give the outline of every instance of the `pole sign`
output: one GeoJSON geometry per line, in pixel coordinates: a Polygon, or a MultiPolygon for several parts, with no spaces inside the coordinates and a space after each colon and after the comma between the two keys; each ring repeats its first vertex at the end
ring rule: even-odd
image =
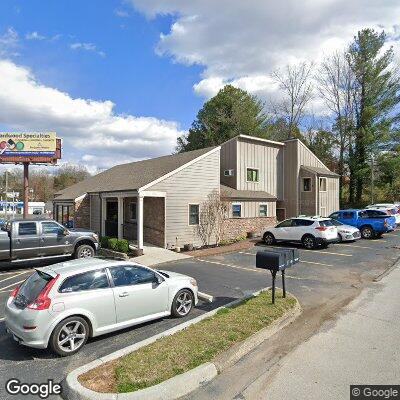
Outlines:
{"type": "Polygon", "coordinates": [[[0,158],[13,157],[54,157],[56,154],[56,132],[0,132],[0,158]]]}

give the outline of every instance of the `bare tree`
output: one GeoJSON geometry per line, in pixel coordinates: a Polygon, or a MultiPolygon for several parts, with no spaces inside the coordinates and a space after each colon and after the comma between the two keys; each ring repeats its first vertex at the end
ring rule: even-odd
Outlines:
{"type": "MultiPolygon", "coordinates": [[[[338,172],[340,176],[339,189],[340,199],[342,199],[343,189],[343,176],[345,172],[345,162],[346,154],[349,152],[351,156],[352,150],[352,135],[354,124],[354,105],[353,107],[354,76],[347,58],[344,53],[337,52],[323,60],[317,74],[316,79],[318,83],[318,92],[328,108],[333,114],[335,118],[335,122],[333,131],[339,155],[338,160],[338,172]]],[[[349,164],[350,170],[357,167],[352,165],[352,160],[349,156],[349,164]]],[[[350,192],[354,186],[350,184],[350,192]]]]}
{"type": "Polygon", "coordinates": [[[274,71],[272,74],[272,78],[278,83],[282,93],[282,100],[272,106],[278,118],[282,118],[286,120],[288,128],[287,137],[292,138],[302,119],[306,111],[306,108],[313,95],[313,89],[311,81],[311,77],[313,67],[313,63],[308,63],[304,62],[293,66],[288,65],[283,69],[274,71]]]}
{"type": "Polygon", "coordinates": [[[216,237],[214,242],[218,245],[223,236],[224,228],[224,222],[227,215],[228,207],[228,203],[222,200],[220,193],[217,190],[208,195],[207,200],[200,206],[199,224],[197,227],[197,232],[204,245],[210,245],[212,236],[216,237]]]}

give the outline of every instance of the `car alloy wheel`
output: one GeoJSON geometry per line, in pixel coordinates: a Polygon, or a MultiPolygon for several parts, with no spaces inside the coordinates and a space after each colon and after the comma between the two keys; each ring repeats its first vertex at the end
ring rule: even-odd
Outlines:
{"type": "Polygon", "coordinates": [[[178,293],[174,301],[174,313],[176,316],[183,317],[189,314],[193,306],[193,296],[189,291],[184,289],[178,293]]]}
{"type": "Polygon", "coordinates": [[[57,344],[60,349],[64,352],[68,353],[77,351],[84,343],[87,335],[86,327],[80,321],[76,320],[72,320],[64,324],[60,330],[57,339],[57,344]]]}
{"type": "Polygon", "coordinates": [[[315,245],[315,240],[314,238],[310,236],[306,236],[303,240],[303,244],[306,249],[314,249],[315,245]]]}
{"type": "Polygon", "coordinates": [[[94,256],[94,251],[92,247],[88,245],[83,245],[85,246],[81,246],[81,247],[78,251],[78,258],[90,258],[94,256]]]}
{"type": "Polygon", "coordinates": [[[371,239],[373,236],[373,232],[372,228],[368,227],[363,227],[361,231],[361,234],[364,239],[371,239]]]}
{"type": "Polygon", "coordinates": [[[264,236],[264,240],[265,244],[269,245],[273,245],[275,241],[275,240],[274,236],[270,233],[269,233],[264,236]]]}

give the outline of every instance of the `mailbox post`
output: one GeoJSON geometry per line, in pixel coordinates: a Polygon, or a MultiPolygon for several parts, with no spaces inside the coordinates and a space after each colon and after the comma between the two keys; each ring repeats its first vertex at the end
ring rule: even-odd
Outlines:
{"type": "Polygon", "coordinates": [[[270,270],[272,277],[272,304],[276,304],[275,303],[276,275],[278,271],[282,271],[282,281],[283,297],[286,297],[285,276],[285,269],[299,262],[299,253],[297,249],[273,248],[266,251],[261,251],[257,252],[256,257],[256,268],[266,269],[270,270]]]}

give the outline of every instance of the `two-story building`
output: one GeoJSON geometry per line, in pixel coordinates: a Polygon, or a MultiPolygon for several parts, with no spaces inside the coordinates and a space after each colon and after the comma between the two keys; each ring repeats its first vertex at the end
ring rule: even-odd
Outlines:
{"type": "Polygon", "coordinates": [[[298,139],[277,142],[249,136],[239,135],[220,146],[119,165],[89,178],[57,193],[54,202],[54,217],[61,222],[92,229],[103,235],[125,238],[137,242],[139,249],[146,242],[168,248],[189,243],[196,245],[202,244],[197,232],[202,206],[210,193],[219,193],[222,199],[228,203],[228,212],[224,225],[224,239],[242,236],[251,231],[261,233],[277,221],[302,214],[326,216],[339,208],[338,175],[332,172],[298,139]]]}

